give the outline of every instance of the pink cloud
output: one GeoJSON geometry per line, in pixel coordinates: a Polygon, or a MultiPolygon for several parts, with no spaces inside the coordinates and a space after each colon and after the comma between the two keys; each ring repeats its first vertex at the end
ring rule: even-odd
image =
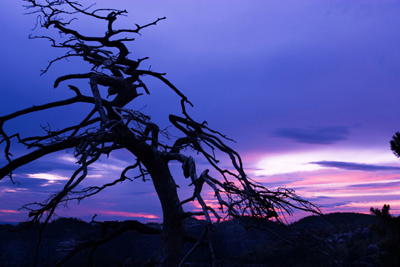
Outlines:
{"type": "Polygon", "coordinates": [[[311,191],[323,189],[326,190],[351,190],[361,190],[357,188],[363,186],[363,190],[371,189],[367,186],[370,184],[373,189],[382,188],[387,189],[392,188],[397,188],[389,183],[399,182],[400,178],[398,174],[389,173],[387,172],[373,172],[353,171],[329,169],[331,170],[320,170],[304,172],[300,172],[280,175],[273,175],[257,178],[256,180],[263,183],[275,183],[279,186],[284,186],[295,189],[297,188],[301,189],[306,188],[311,191]]]}
{"type": "Polygon", "coordinates": [[[0,213],[4,213],[11,214],[9,213],[14,214],[21,213],[21,211],[9,210],[0,210],[0,213]]]}
{"type": "Polygon", "coordinates": [[[159,217],[155,215],[151,214],[140,213],[136,213],[120,211],[100,211],[97,213],[102,214],[112,215],[116,216],[129,217],[143,218],[150,219],[159,219],[159,217]]]}

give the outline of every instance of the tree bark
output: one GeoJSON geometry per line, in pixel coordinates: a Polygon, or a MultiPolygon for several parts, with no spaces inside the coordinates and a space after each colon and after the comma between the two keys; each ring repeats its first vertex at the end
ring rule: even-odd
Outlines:
{"type": "Polygon", "coordinates": [[[149,263],[150,266],[169,266],[174,267],[178,266],[183,256],[184,238],[185,234],[184,225],[184,212],[177,193],[177,186],[170,171],[168,163],[170,161],[165,157],[163,152],[158,151],[155,147],[149,145],[144,142],[136,141],[132,137],[132,133],[125,127],[115,126],[120,130],[119,133],[121,143],[143,163],[151,177],[157,194],[161,204],[163,215],[163,225],[161,233],[161,243],[158,250],[149,263]]]}
{"type": "Polygon", "coordinates": [[[161,234],[161,243],[158,251],[153,257],[152,261],[155,266],[178,266],[182,257],[184,242],[184,222],[183,218],[184,213],[176,190],[177,186],[170,172],[167,161],[162,157],[153,158],[153,163],[147,168],[152,178],[153,183],[161,204],[163,213],[163,226],[161,234]]]}

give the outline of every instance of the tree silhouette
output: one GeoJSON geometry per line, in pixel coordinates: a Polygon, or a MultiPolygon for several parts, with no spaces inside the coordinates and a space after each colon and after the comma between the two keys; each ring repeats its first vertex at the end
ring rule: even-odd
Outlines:
{"type": "Polygon", "coordinates": [[[400,216],[392,216],[390,213],[390,205],[383,204],[385,205],[380,209],[371,207],[370,209],[371,213],[377,216],[381,221],[381,223],[374,226],[377,231],[382,237],[383,239],[380,241],[379,246],[382,251],[379,256],[382,266],[400,266],[400,256],[398,252],[398,249],[400,245],[400,216]]]}
{"type": "Polygon", "coordinates": [[[400,132],[396,132],[394,136],[393,136],[391,141],[390,142],[391,149],[392,151],[396,156],[396,157],[400,158],[400,132]]]}
{"type": "MultiPolygon", "coordinates": [[[[301,198],[291,189],[283,188],[271,190],[250,179],[246,174],[239,154],[225,143],[231,141],[224,135],[208,126],[206,122],[197,122],[187,113],[187,107],[193,104],[162,73],[140,69],[141,62],[147,58],[132,60],[126,43],[134,41],[134,37],[146,28],[157,24],[166,18],[159,18],[145,25],[136,25],[131,29],[116,29],[114,24],[117,19],[126,14],[126,10],[96,8],[92,5],[85,7],[76,1],[62,0],[24,0],[29,13],[37,15],[37,27],[56,30],[55,36],[31,36],[31,38],[42,38],[50,41],[52,47],[66,49],[66,54],[53,60],[43,71],[44,74],[55,63],[61,60],[75,57],[83,59],[91,67],[87,73],[67,74],[56,79],[53,87],[58,87],[61,83],[74,80],[89,80],[90,94],[85,96],[76,85],[67,85],[76,95],[71,98],[34,106],[0,117],[0,132],[7,162],[0,170],[1,179],[8,176],[13,182],[13,171],[46,155],[64,150],[72,151],[79,165],[60,191],[53,194],[45,203],[30,203],[23,207],[28,210],[31,222],[48,222],[58,206],[72,200],[81,200],[100,193],[104,190],[120,182],[134,179],[127,176],[127,172],[134,170],[139,174],[134,178],[150,179],[161,204],[163,215],[163,223],[160,248],[151,260],[152,264],[163,266],[181,266],[196,247],[207,242],[211,256],[215,253],[208,237],[213,220],[218,221],[227,217],[251,216],[284,222],[285,213],[291,215],[294,209],[318,213],[318,208],[308,201],[301,198]],[[180,97],[181,115],[169,115],[169,121],[172,126],[181,132],[181,136],[174,138],[163,138],[164,132],[145,114],[127,107],[131,102],[144,93],[150,94],[150,90],[140,78],[149,75],[163,82],[167,88],[180,97]],[[92,106],[92,110],[76,124],[54,131],[46,127],[44,135],[26,137],[22,132],[6,133],[3,127],[4,123],[25,115],[44,110],[51,110],[63,106],[72,106],[79,103],[85,103],[92,106]],[[130,152],[132,165],[126,167],[115,180],[100,186],[92,186],[81,189],[80,183],[88,177],[89,167],[99,159],[101,155],[108,155],[120,149],[130,152]],[[184,219],[191,216],[203,216],[207,222],[203,234],[186,256],[182,254],[184,243],[193,239],[184,234],[184,219]],[[183,176],[190,179],[193,193],[189,199],[180,200],[177,193],[177,186],[170,170],[171,162],[177,162],[181,164],[183,176]],[[96,20],[105,21],[107,25],[103,35],[99,36],[84,35],[75,27],[81,15],[96,20]],[[212,190],[218,203],[218,208],[208,205],[201,194],[206,186],[212,190]],[[195,160],[191,155],[196,155],[207,160],[211,170],[207,169],[197,172],[195,160]],[[28,149],[24,155],[14,158],[11,153],[16,143],[20,143],[28,149]],[[201,212],[184,211],[184,205],[190,202],[197,202],[201,208],[201,212]],[[220,166],[220,158],[229,160],[231,166],[226,168],[220,166]],[[110,101],[103,97],[107,94],[113,97],[110,101]]],[[[120,227],[114,225],[115,231],[102,239],[81,245],[94,248],[128,229],[144,232],[154,230],[136,222],[124,224],[120,227]]]]}
{"type": "Polygon", "coordinates": [[[389,211],[390,209],[390,205],[387,205],[385,203],[382,209],[376,208],[371,207],[370,209],[371,213],[382,219],[387,220],[391,218],[393,218],[392,217],[389,211]]]}

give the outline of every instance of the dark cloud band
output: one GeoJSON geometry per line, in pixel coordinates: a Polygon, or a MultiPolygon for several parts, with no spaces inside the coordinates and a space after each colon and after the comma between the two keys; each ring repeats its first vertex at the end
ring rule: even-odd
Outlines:
{"type": "Polygon", "coordinates": [[[347,139],[348,135],[349,135],[350,131],[347,127],[339,126],[335,126],[333,127],[318,127],[296,128],[280,128],[275,130],[274,133],[275,136],[286,138],[302,143],[317,144],[331,144],[347,139]]]}
{"type": "Polygon", "coordinates": [[[366,164],[350,162],[330,161],[320,161],[316,162],[310,162],[310,164],[316,164],[325,167],[329,167],[350,170],[372,171],[400,171],[400,167],[392,166],[386,166],[378,165],[366,164]]]}

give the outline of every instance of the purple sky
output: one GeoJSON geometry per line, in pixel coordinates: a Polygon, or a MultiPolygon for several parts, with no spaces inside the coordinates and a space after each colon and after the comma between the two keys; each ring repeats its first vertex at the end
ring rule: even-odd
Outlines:
{"type": "MultiPolygon", "coordinates": [[[[146,24],[159,17],[168,17],[155,27],[149,28],[131,44],[132,58],[151,57],[142,68],[151,67],[154,71],[167,72],[167,78],[186,94],[196,106],[189,111],[198,121],[206,120],[212,128],[218,129],[237,141],[231,144],[243,157],[249,176],[270,187],[283,186],[296,189],[298,194],[315,202],[326,212],[341,211],[368,212],[371,206],[380,207],[390,203],[393,213],[400,213],[400,164],[389,148],[390,137],[400,129],[400,122],[396,119],[400,113],[400,1],[357,0],[237,1],[228,0],[214,1],[195,0],[187,1],[114,0],[112,8],[128,9],[129,16],[120,20],[122,25],[146,24]]],[[[65,84],[54,90],[52,84],[56,77],[64,74],[88,71],[87,66],[79,61],[57,63],[47,74],[40,76],[40,70],[46,67],[48,61],[63,54],[44,40],[27,40],[35,22],[35,17],[23,15],[22,1],[1,1],[0,24],[2,63],[0,100],[0,114],[4,115],[22,108],[73,96],[65,84]]],[[[58,153],[22,168],[14,176],[22,185],[14,186],[6,179],[0,180],[0,221],[25,220],[28,213],[17,209],[27,202],[42,201],[62,185],[76,166],[72,154],[58,153]]],[[[94,213],[99,213],[99,219],[157,219],[161,213],[151,183],[125,183],[83,202],[78,206],[71,202],[69,209],[60,209],[58,215],[75,216],[89,220],[94,213]]],[[[148,114],[163,127],[168,126],[167,114],[179,112],[179,100],[173,92],[154,79],[145,79],[152,95],[143,97],[129,106],[148,114]]],[[[25,134],[41,132],[40,126],[48,122],[56,129],[80,119],[85,108],[80,106],[72,110],[66,109],[38,116],[27,116],[5,126],[10,130],[23,130],[25,134]]],[[[128,154],[119,153],[101,161],[93,170],[86,184],[99,183],[116,178],[130,159],[128,154]]],[[[85,23],[80,29],[89,34],[100,32],[94,23],[85,23]]],[[[183,178],[176,177],[182,189],[181,198],[190,194],[183,178]]],[[[97,1],[99,7],[108,7],[109,1],[97,1]]],[[[83,89],[87,83],[79,83],[83,89]]]]}

